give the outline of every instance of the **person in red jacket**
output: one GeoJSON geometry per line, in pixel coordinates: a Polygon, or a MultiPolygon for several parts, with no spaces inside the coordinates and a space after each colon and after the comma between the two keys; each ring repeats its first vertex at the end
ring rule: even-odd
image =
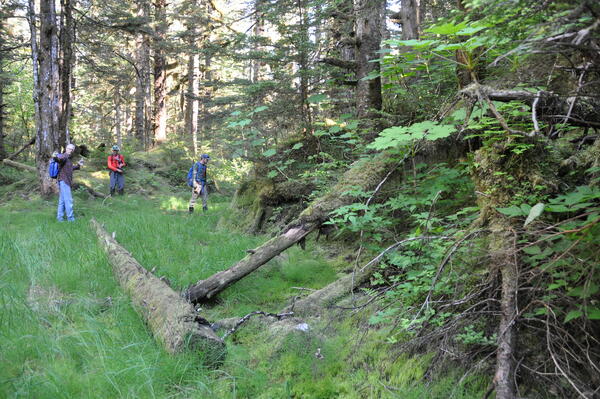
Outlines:
{"type": "Polygon", "coordinates": [[[123,169],[127,164],[125,163],[123,155],[119,154],[119,148],[116,144],[112,148],[112,154],[108,157],[107,164],[110,171],[110,192],[111,196],[115,194],[115,190],[119,190],[118,191],[119,196],[124,194],[124,180],[123,169]]]}

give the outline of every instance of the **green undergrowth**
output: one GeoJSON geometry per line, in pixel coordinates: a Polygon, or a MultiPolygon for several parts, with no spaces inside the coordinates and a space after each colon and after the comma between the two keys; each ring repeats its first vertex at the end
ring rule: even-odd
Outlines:
{"type": "MultiPolygon", "coordinates": [[[[429,357],[407,357],[391,351],[383,332],[368,329],[354,318],[335,317],[307,320],[309,331],[271,328],[254,319],[228,338],[228,357],[219,369],[207,367],[202,358],[190,353],[170,356],[152,339],[151,332],[131,306],[129,298],[121,291],[89,222],[92,217],[100,221],[139,262],[157,275],[166,277],[177,291],[232,265],[269,237],[251,236],[219,226],[219,219],[230,212],[228,199],[211,195],[209,212],[187,213],[188,192],[182,191],[154,197],[135,195],[91,201],[83,191],[75,194],[76,222],[59,224],[55,219],[55,200],[13,198],[0,204],[0,358],[0,397],[81,398],[279,398],[448,397],[452,392],[457,398],[476,397],[473,392],[480,392],[481,383],[473,380],[456,388],[456,375],[426,384],[423,377],[430,362],[429,357]]],[[[295,246],[220,294],[216,300],[203,306],[202,315],[211,321],[244,315],[255,310],[278,312],[303,288],[317,289],[338,278],[336,268],[324,259],[316,243],[308,242],[306,252],[295,246]]]]}

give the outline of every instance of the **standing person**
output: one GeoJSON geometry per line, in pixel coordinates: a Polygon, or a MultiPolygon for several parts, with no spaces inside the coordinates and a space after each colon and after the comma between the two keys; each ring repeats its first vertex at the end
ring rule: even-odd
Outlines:
{"type": "Polygon", "coordinates": [[[79,170],[83,164],[82,158],[78,163],[74,165],[71,160],[72,153],[75,149],[75,145],[71,144],[68,144],[64,153],[59,154],[55,152],[52,157],[59,163],[59,172],[57,177],[59,188],[59,197],[57,213],[57,221],[62,222],[66,212],[67,221],[74,221],[73,204],[72,194],[71,190],[73,178],[73,170],[79,170]]]}
{"type": "Polygon", "coordinates": [[[126,165],[123,155],[119,154],[120,149],[117,145],[113,145],[112,150],[112,154],[108,156],[107,163],[108,167],[110,170],[110,196],[114,195],[116,189],[118,189],[118,195],[124,195],[124,180],[123,169],[126,165]]]}
{"type": "Polygon", "coordinates": [[[192,195],[189,206],[189,213],[193,213],[195,203],[197,199],[201,194],[202,198],[202,207],[203,211],[207,211],[208,189],[206,184],[207,176],[207,165],[210,158],[208,154],[201,154],[200,161],[195,163],[192,167],[193,185],[192,195]]]}

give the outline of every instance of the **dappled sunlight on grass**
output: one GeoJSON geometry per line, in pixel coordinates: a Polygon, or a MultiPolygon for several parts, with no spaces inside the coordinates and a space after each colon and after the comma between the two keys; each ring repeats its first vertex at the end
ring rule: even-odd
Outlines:
{"type": "Polygon", "coordinates": [[[168,198],[163,200],[162,200],[160,204],[160,208],[164,210],[187,210],[189,199],[185,199],[180,197],[174,197],[172,196],[168,198]]]}

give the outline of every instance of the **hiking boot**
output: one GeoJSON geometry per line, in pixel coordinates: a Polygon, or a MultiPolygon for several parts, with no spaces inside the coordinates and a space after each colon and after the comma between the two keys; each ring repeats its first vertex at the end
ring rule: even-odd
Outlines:
{"type": "Polygon", "coordinates": [[[114,196],[115,190],[116,189],[112,188],[110,190],[110,195],[113,196],[114,196]]]}
{"type": "Polygon", "coordinates": [[[206,212],[208,209],[208,207],[207,206],[203,206],[202,210],[204,211],[202,212],[206,212]]]}
{"type": "Polygon", "coordinates": [[[194,211],[194,207],[189,207],[188,211],[191,215],[194,211]]]}
{"type": "Polygon", "coordinates": [[[124,196],[124,189],[119,189],[118,192],[118,194],[122,196],[123,194],[124,196]]]}

